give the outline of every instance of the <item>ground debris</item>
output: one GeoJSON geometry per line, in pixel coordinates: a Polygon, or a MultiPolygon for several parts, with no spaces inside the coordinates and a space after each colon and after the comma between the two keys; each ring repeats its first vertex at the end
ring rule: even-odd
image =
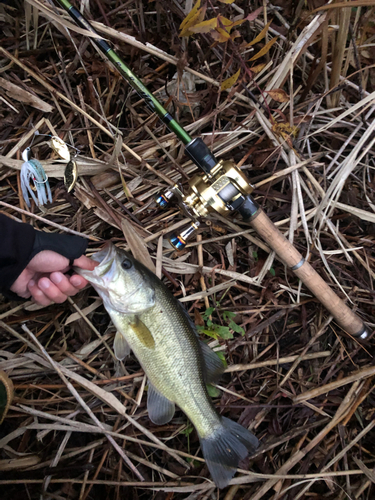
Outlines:
{"type": "MultiPolygon", "coordinates": [[[[197,169],[183,154],[181,144],[78,30],[66,29],[68,17],[40,0],[0,3],[1,58],[0,99],[0,211],[43,230],[80,234],[89,239],[89,255],[110,239],[119,245],[139,248],[194,318],[204,340],[226,359],[228,366],[213,401],[222,414],[246,425],[262,442],[225,491],[216,491],[201,456],[197,435],[180,411],[167,426],[155,426],[147,417],[144,373],[132,354],[123,365],[112,356],[114,332],[102,304],[89,288],[68,302],[39,309],[30,303],[0,302],[0,368],[12,379],[16,396],[0,430],[0,482],[2,499],[144,499],[171,500],[216,498],[224,500],[375,499],[375,414],[373,340],[364,346],[342,333],[324,308],[247,225],[234,215],[230,221],[214,214],[199,226],[199,233],[182,252],[172,252],[165,239],[170,231],[184,228],[190,221],[175,207],[159,211],[153,197],[178,181],[184,188],[197,169]],[[48,174],[54,203],[28,210],[20,194],[19,172],[24,148],[29,146],[48,174]],[[68,144],[77,166],[78,181],[69,194],[63,184],[66,163],[55,155],[47,142],[56,134],[68,144]]],[[[193,137],[200,135],[219,158],[234,159],[249,176],[258,204],[340,296],[374,329],[375,143],[374,96],[375,89],[374,8],[368,1],[349,2],[350,8],[315,0],[306,2],[212,1],[132,0],[125,2],[105,0],[80,2],[86,16],[169,111],[193,137]]]]}

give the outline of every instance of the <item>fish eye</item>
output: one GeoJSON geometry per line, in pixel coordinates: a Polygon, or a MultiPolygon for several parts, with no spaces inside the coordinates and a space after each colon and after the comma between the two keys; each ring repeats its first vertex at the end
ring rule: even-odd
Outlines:
{"type": "Polygon", "coordinates": [[[124,270],[127,270],[131,268],[132,267],[132,263],[131,260],[126,258],[122,261],[121,266],[124,270]]]}

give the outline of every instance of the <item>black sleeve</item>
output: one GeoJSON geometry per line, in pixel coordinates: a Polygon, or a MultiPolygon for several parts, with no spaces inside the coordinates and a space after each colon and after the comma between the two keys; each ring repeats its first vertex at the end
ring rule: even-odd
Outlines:
{"type": "Polygon", "coordinates": [[[35,230],[31,225],[17,222],[0,213],[0,293],[4,293],[9,297],[15,297],[9,290],[12,285],[33,257],[43,250],[50,250],[60,254],[69,260],[70,265],[85,252],[87,245],[87,240],[81,237],[73,235],[53,233],[49,233],[35,230]]]}
{"type": "Polygon", "coordinates": [[[0,213],[0,291],[1,293],[9,289],[13,283],[28,264],[34,246],[36,230],[31,225],[17,222],[0,213]]]}

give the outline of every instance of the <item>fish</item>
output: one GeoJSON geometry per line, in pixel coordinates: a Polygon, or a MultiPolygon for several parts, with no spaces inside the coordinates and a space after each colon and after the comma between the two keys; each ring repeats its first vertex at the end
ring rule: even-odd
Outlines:
{"type": "Polygon", "coordinates": [[[114,343],[114,350],[117,357],[121,359],[132,350],[148,378],[147,405],[149,418],[155,425],[164,425],[174,417],[176,405],[182,410],[194,426],[198,434],[204,459],[215,484],[220,488],[226,487],[235,473],[240,461],[255,451],[259,444],[258,439],[249,431],[238,423],[218,414],[207,391],[207,384],[217,383],[224,370],[224,366],[221,360],[199,337],[197,330],[187,311],[160,279],[130,254],[110,243],[91,258],[100,263],[91,271],[76,268],[75,271],[88,280],[98,293],[117,331],[114,343]]]}

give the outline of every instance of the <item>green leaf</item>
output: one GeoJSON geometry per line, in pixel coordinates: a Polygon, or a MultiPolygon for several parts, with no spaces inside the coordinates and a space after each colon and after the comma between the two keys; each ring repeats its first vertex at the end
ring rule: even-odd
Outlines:
{"type": "Polygon", "coordinates": [[[229,327],[217,325],[215,325],[215,333],[224,339],[231,339],[233,338],[233,334],[230,331],[229,327]]]}
{"type": "Polygon", "coordinates": [[[207,384],[206,387],[207,387],[207,391],[210,397],[215,398],[219,397],[221,393],[221,391],[217,388],[210,384],[207,384]]]}
{"type": "Polygon", "coordinates": [[[243,336],[245,335],[245,331],[244,330],[241,326],[237,324],[232,320],[231,320],[228,325],[230,329],[231,329],[237,333],[241,334],[243,336]]]}
{"type": "Polygon", "coordinates": [[[216,332],[212,330],[209,330],[204,327],[200,326],[197,326],[197,330],[201,333],[202,333],[216,340],[217,340],[218,336],[216,332]]]}
{"type": "Polygon", "coordinates": [[[215,310],[215,308],[214,307],[210,307],[208,308],[207,308],[203,315],[204,320],[207,320],[209,317],[215,310]]]}
{"type": "Polygon", "coordinates": [[[191,464],[192,464],[193,467],[197,467],[201,465],[201,462],[198,461],[190,457],[186,457],[186,461],[191,464]]]}
{"type": "Polygon", "coordinates": [[[229,311],[223,311],[222,316],[223,314],[223,318],[226,322],[226,320],[230,320],[234,318],[236,315],[236,313],[229,311]]]}
{"type": "Polygon", "coordinates": [[[255,251],[253,251],[253,256],[255,261],[257,262],[258,260],[258,253],[255,251]]]}
{"type": "Polygon", "coordinates": [[[224,353],[221,351],[214,351],[216,355],[220,358],[223,363],[224,367],[227,368],[227,364],[224,353]]]}
{"type": "Polygon", "coordinates": [[[181,434],[186,435],[184,436],[188,437],[194,429],[193,425],[189,424],[191,425],[188,425],[185,429],[181,431],[181,434]]]}
{"type": "Polygon", "coordinates": [[[275,272],[274,268],[271,267],[269,270],[270,274],[273,276],[275,276],[275,272]]]}

